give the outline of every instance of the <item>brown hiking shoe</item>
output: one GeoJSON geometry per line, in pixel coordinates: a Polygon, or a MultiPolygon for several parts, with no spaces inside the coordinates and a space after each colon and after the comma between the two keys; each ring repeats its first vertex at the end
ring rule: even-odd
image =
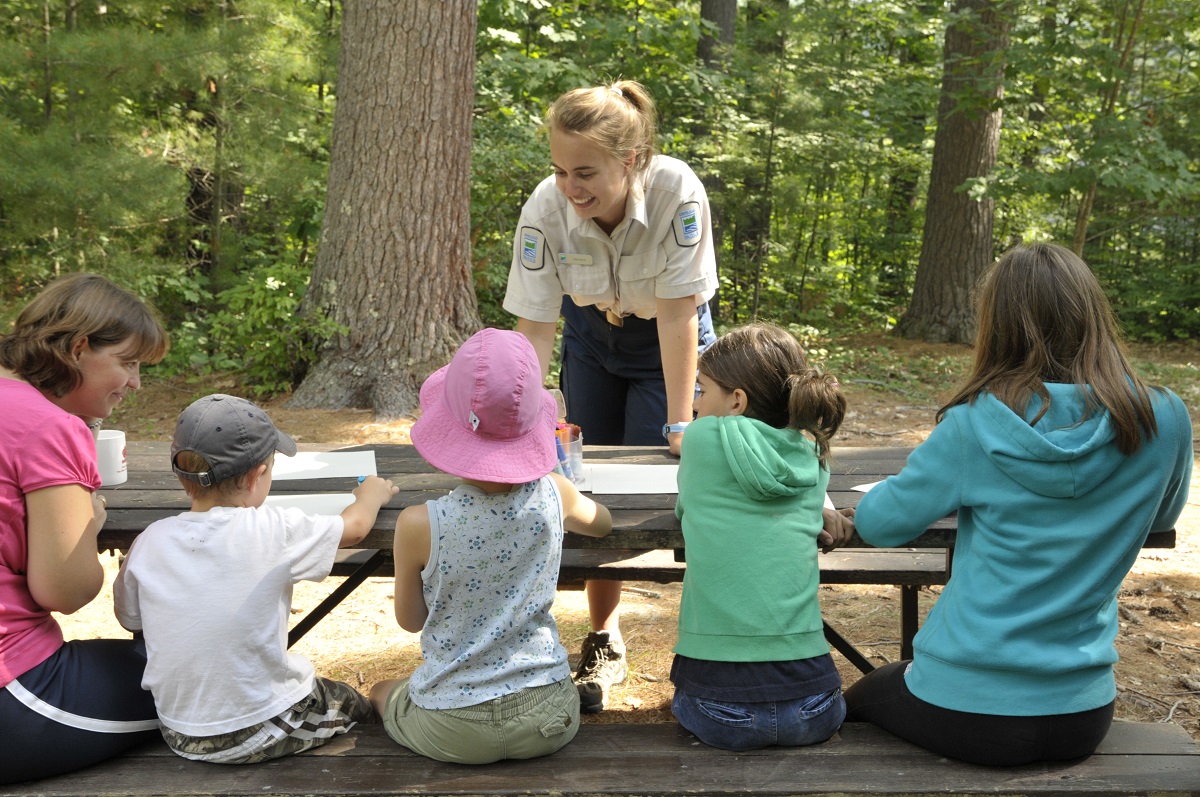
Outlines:
{"type": "Polygon", "coordinates": [[[596,713],[604,710],[607,704],[610,688],[625,681],[628,673],[625,644],[611,641],[608,631],[588,633],[583,643],[580,663],[574,678],[580,697],[580,709],[582,713],[596,713]]]}

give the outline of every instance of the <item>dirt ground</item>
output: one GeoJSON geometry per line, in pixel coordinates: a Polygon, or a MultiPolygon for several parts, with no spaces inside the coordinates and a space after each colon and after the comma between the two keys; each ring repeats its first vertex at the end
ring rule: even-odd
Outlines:
{"type": "MultiPolygon", "coordinates": [[[[1118,717],[1179,724],[1200,741],[1200,473],[1193,477],[1190,501],[1177,527],[1177,548],[1144,551],[1125,582],[1120,597],[1121,629],[1117,644],[1122,659],[1117,667],[1118,717]]],[[[320,674],[355,684],[365,692],[375,681],[410,674],[420,661],[419,638],[400,629],[393,619],[391,581],[372,578],[296,645],[295,651],[314,661],[320,674]]],[[[630,650],[631,678],[614,692],[611,710],[585,718],[589,722],[669,722],[672,687],[668,679],[681,586],[627,583],[622,604],[622,628],[630,650]]],[[[875,385],[842,378],[851,411],[834,445],[845,445],[915,445],[927,436],[937,404],[875,385]]],[[[879,665],[899,658],[899,588],[838,586],[820,588],[825,618],[879,665]]],[[[282,400],[266,404],[277,424],[304,445],[408,442],[409,421],[379,422],[367,411],[290,410],[282,400]]],[[[177,412],[197,396],[210,392],[238,392],[232,380],[216,380],[186,387],[148,378],[141,392],[108,423],[136,440],[169,439],[177,412]]],[[[68,638],[98,638],[124,635],[112,618],[110,590],[79,613],[62,619],[68,638]]],[[[563,642],[574,657],[587,630],[586,603],[581,592],[560,592],[554,609],[563,642]]],[[[333,589],[338,580],[330,578],[319,584],[300,584],[294,595],[293,612],[299,618],[333,589]]],[[[1196,348],[1169,349],[1155,354],[1165,360],[1198,363],[1196,348]]],[[[838,653],[833,654],[847,686],[859,675],[838,653]]],[[[922,618],[941,590],[936,587],[921,592],[922,618]]],[[[939,349],[925,344],[911,344],[912,355],[939,349]]],[[[1185,395],[1197,424],[1200,401],[1185,395]]],[[[945,354],[962,355],[962,347],[940,347],[945,354]]],[[[110,586],[117,560],[106,560],[110,586]]]]}

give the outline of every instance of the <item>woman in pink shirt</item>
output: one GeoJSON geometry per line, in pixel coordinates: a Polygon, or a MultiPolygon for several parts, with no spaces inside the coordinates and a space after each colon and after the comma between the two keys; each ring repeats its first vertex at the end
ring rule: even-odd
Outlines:
{"type": "Polygon", "coordinates": [[[95,541],[106,516],[104,498],[95,492],[100,485],[93,431],[128,393],[140,387],[139,365],[159,361],[168,350],[168,337],[152,310],[135,295],[94,274],[74,274],[52,282],[18,316],[12,333],[0,339],[0,783],[19,782],[74,770],[110,757],[158,733],[152,696],[140,687],[146,657],[140,642],[132,640],[87,640],[66,643],[52,612],[71,614],[95,599],[105,580],[95,541]]]}

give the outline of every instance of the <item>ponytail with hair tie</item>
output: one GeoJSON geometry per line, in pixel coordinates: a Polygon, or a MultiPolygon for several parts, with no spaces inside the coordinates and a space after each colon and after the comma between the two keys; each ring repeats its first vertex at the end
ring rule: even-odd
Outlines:
{"type": "Polygon", "coordinates": [[[844,419],[847,407],[845,396],[840,393],[838,380],[834,375],[825,373],[814,366],[798,373],[794,373],[788,378],[789,398],[789,425],[811,435],[818,448],[819,459],[825,465],[829,452],[830,440],[837,431],[844,419]]]}

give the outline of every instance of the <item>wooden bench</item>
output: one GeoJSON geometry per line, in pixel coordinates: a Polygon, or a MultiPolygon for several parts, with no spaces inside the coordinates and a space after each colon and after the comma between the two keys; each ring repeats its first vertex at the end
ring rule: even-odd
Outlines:
{"type": "Polygon", "coordinates": [[[900,740],[869,724],[847,723],[829,742],[804,748],[775,748],[739,753],[708,748],[674,723],[633,725],[584,723],[573,742],[550,757],[477,766],[447,764],[420,757],[389,740],[380,725],[362,726],[310,753],[255,765],[230,766],[192,762],[175,756],[160,742],[149,743],[121,757],[69,775],[0,788],[0,796],[59,797],[114,797],[118,795],[314,795],[433,795],[594,797],[600,795],[654,795],[664,797],[735,795],[1021,795],[1145,795],[1182,797],[1200,792],[1200,749],[1178,725],[1117,722],[1095,755],[1080,761],[1006,768],[979,767],[942,758],[900,740]]]}

